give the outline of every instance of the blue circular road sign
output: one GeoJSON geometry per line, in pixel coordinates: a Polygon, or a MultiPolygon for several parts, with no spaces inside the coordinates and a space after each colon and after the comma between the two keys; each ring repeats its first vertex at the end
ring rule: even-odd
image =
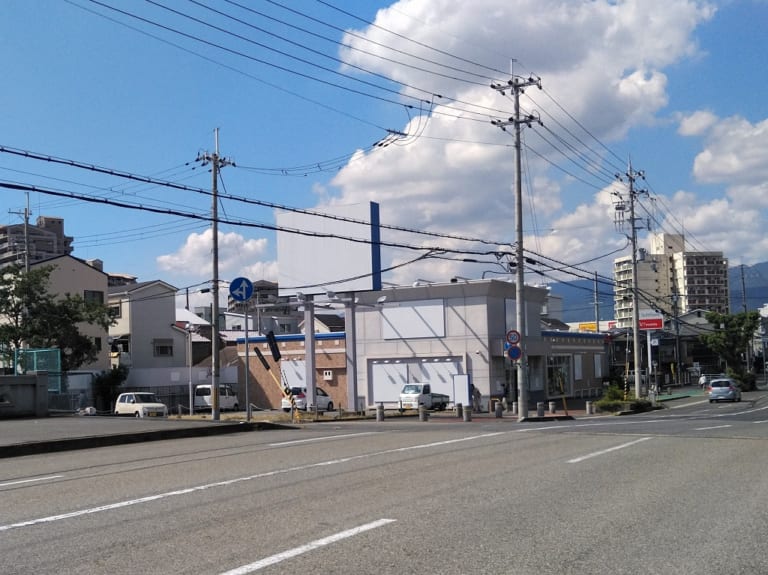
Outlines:
{"type": "Polygon", "coordinates": [[[508,356],[512,360],[519,360],[522,356],[522,352],[521,348],[516,345],[511,345],[507,351],[508,356]]]}
{"type": "Polygon", "coordinates": [[[252,282],[248,279],[243,277],[237,277],[230,284],[229,290],[230,294],[235,301],[242,302],[249,300],[252,296],[254,291],[252,282]]]}

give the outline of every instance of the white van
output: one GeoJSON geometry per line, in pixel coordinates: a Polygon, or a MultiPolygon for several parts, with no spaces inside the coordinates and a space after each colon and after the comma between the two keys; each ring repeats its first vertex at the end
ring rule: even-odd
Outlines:
{"type": "MultiPolygon", "coordinates": [[[[212,391],[212,385],[208,384],[197,385],[194,394],[194,405],[195,411],[211,410],[213,402],[212,391]]],[[[231,386],[219,384],[219,407],[220,411],[230,410],[235,411],[239,410],[239,401],[237,395],[231,386]]]]}

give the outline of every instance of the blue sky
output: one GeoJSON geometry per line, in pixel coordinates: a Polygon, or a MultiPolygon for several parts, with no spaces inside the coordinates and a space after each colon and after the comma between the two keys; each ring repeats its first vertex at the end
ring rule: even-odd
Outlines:
{"type": "MultiPolygon", "coordinates": [[[[39,215],[63,217],[77,257],[102,259],[107,271],[166,281],[182,289],[210,282],[211,238],[207,223],[177,214],[209,215],[211,198],[193,189],[210,189],[211,173],[194,161],[199,153],[214,150],[214,129],[219,127],[220,153],[236,163],[221,172],[220,278],[277,279],[275,234],[258,226],[275,224],[273,209],[227,198],[231,196],[320,211],[332,205],[379,201],[382,223],[438,235],[385,230],[384,239],[407,247],[384,249],[384,266],[402,264],[424,253],[415,248],[432,245],[447,250],[387,274],[385,280],[406,284],[419,277],[442,282],[456,275],[475,277],[500,268],[494,255],[476,256],[477,251],[509,252],[514,235],[512,138],[489,123],[512,115],[512,100],[489,88],[490,78],[506,82],[511,73],[540,76],[544,90],[529,89],[521,102],[524,110],[540,115],[545,125],[524,129],[525,247],[548,262],[543,279],[576,277],[552,271],[558,262],[609,275],[612,258],[629,254],[625,235],[614,226],[614,192],[627,193],[611,176],[631,159],[634,167],[645,171],[650,198],[642,198],[641,214],[654,221],[654,231],[686,234],[689,250],[722,250],[734,265],[765,261],[768,200],[768,80],[766,74],[768,3],[764,0],[701,2],[677,0],[594,1],[512,0],[295,1],[226,1],[6,0],[0,7],[3,88],[0,92],[0,182],[30,187],[32,221],[39,215]],[[69,165],[21,157],[11,151],[26,151],[189,186],[187,191],[138,182],[69,165]],[[165,210],[164,214],[84,201],[93,198],[165,210]],[[387,129],[404,134],[385,147],[371,147],[388,137],[387,129]],[[63,199],[42,191],[73,194],[63,199]],[[481,263],[460,262],[469,254],[481,263]]],[[[18,223],[26,201],[24,192],[2,188],[2,224],[18,223]]]]}

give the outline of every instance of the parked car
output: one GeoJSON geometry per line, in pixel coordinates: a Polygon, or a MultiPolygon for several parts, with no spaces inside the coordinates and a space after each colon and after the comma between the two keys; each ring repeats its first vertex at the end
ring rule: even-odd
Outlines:
{"type": "Polygon", "coordinates": [[[738,401],[740,402],[742,398],[742,393],[740,388],[734,380],[727,378],[717,378],[710,381],[708,385],[709,402],[711,403],[722,400],[729,400],[733,402],[738,401]]]}
{"type": "MultiPolygon", "coordinates": [[[[329,395],[322,388],[315,388],[315,401],[318,411],[322,412],[327,411],[333,411],[334,405],[329,395]]],[[[307,391],[307,387],[291,387],[291,394],[293,395],[297,409],[306,411],[308,407],[306,395],[307,391]]],[[[283,397],[281,404],[281,408],[286,412],[291,412],[291,403],[289,397],[283,397]]]]}
{"type": "Polygon", "coordinates": [[[119,395],[116,401],[114,415],[128,415],[140,418],[147,417],[167,417],[168,413],[168,409],[166,405],[159,401],[155,394],[150,392],[127,392],[119,395]]]}
{"type": "MultiPolygon", "coordinates": [[[[194,393],[194,408],[196,411],[201,410],[211,410],[213,402],[212,387],[209,383],[196,386],[194,393]]],[[[237,395],[231,386],[219,384],[219,409],[222,411],[231,410],[235,411],[239,410],[239,400],[237,395]]]]}

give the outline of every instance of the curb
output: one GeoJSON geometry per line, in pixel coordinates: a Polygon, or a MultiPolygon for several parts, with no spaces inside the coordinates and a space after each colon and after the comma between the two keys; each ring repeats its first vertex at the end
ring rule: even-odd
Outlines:
{"type": "Polygon", "coordinates": [[[14,457],[94,448],[152,441],[220,435],[252,431],[260,431],[272,429],[289,429],[293,427],[269,422],[238,422],[238,423],[152,431],[127,433],[97,436],[90,436],[14,444],[0,447],[0,459],[14,457]]]}

